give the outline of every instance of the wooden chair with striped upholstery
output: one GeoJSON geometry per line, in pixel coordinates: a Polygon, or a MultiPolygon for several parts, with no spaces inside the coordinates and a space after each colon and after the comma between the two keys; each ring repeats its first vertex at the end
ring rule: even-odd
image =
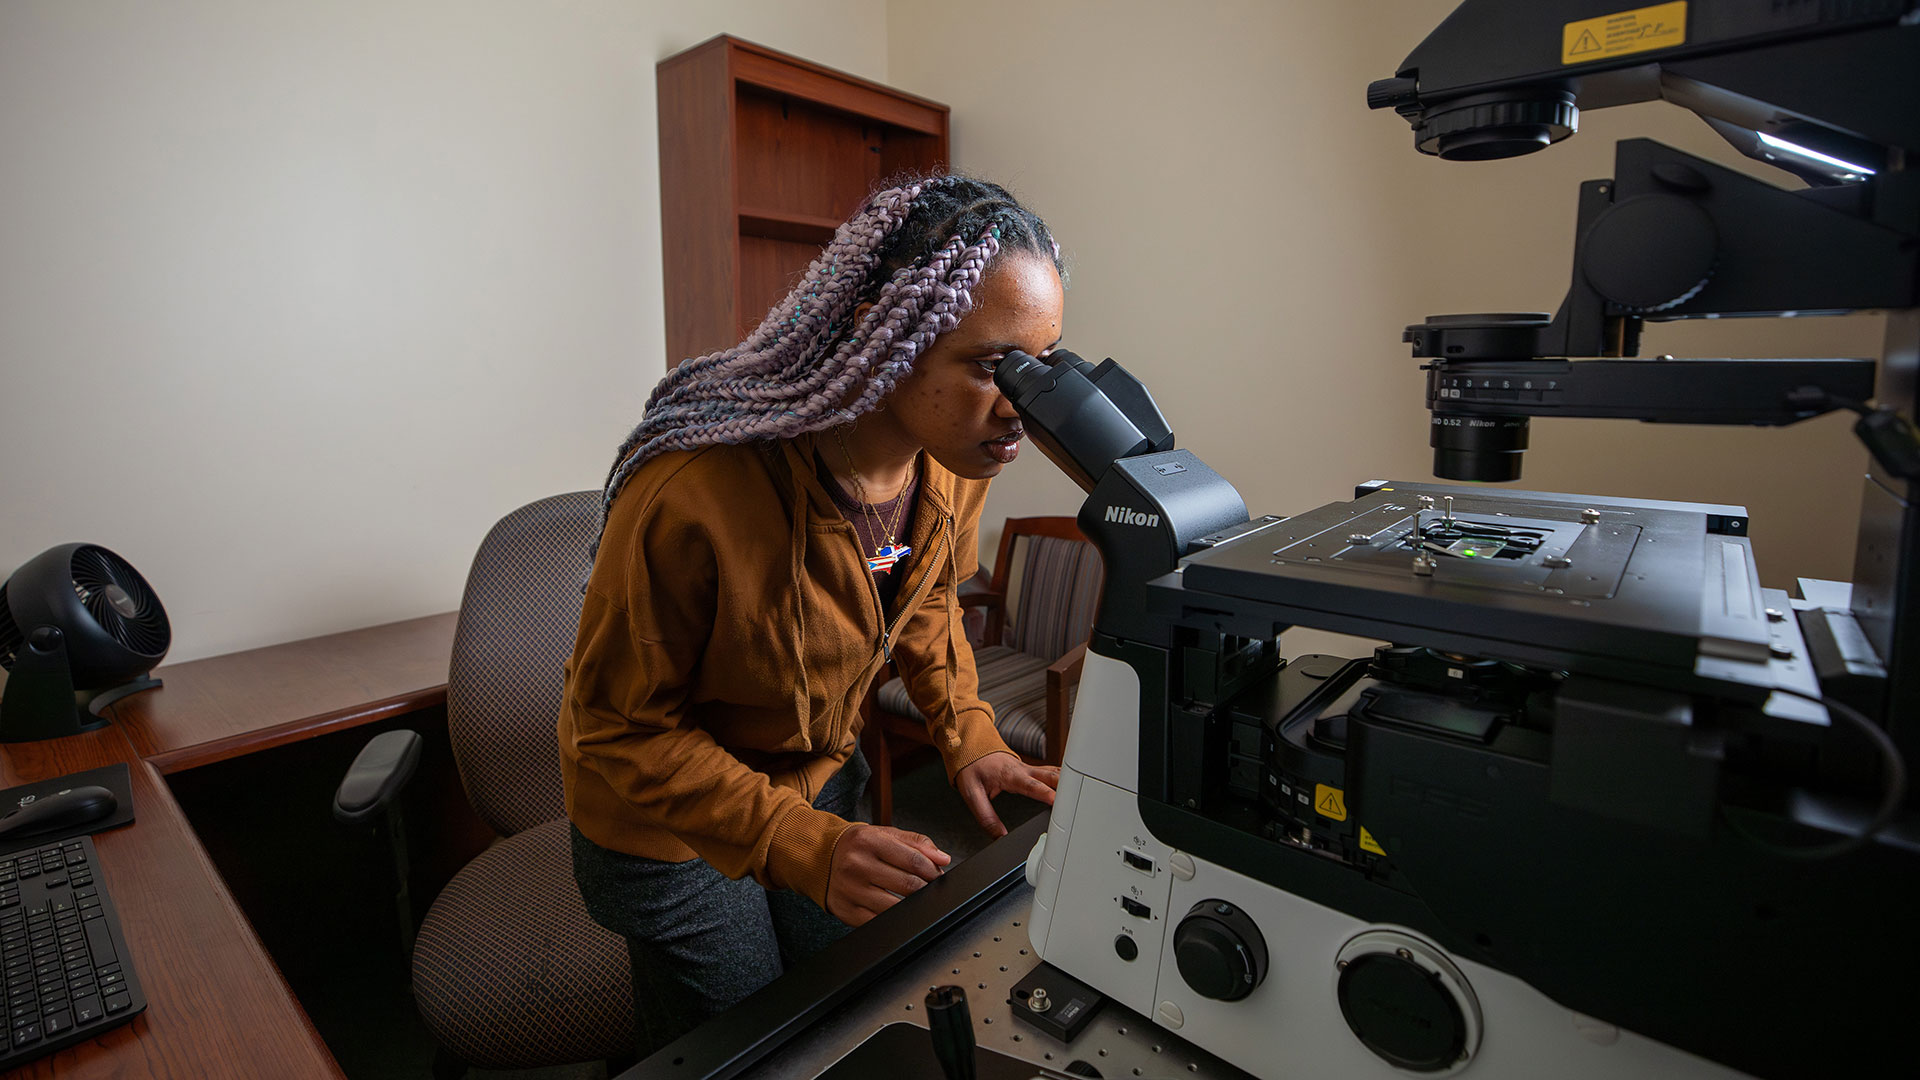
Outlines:
{"type": "MultiPolygon", "coordinates": [[[[1059,764],[1064,752],[1069,717],[1104,576],[1100,554],[1079,530],[1072,516],[1008,518],[986,588],[963,591],[962,604],[985,615],[974,651],[982,698],[994,707],[997,727],[1008,746],[1030,763],[1059,764]]],[[[930,744],[923,717],[909,699],[903,681],[897,677],[884,682],[873,697],[861,741],[873,773],[869,786],[876,823],[891,823],[893,765],[930,744]]]]}

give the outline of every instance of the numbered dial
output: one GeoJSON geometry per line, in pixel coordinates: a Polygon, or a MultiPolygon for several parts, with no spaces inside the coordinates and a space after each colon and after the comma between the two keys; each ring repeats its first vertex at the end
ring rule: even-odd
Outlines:
{"type": "Polygon", "coordinates": [[[1268,954],[1264,939],[1252,919],[1236,906],[1214,898],[1196,903],[1177,925],[1174,934],[1175,957],[1181,977],[1195,992],[1212,999],[1232,1002],[1246,997],[1265,979],[1268,969],[1268,954]]]}

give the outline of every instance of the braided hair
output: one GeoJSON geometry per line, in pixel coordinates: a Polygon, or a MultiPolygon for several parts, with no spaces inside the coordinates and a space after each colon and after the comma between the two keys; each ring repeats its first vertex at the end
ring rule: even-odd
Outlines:
{"type": "Polygon", "coordinates": [[[869,196],[810,265],[799,283],[739,345],[686,361],[669,372],[651,393],[642,418],[619,447],[604,488],[602,523],[625,482],[647,461],[660,454],[714,444],[734,444],[792,437],[842,424],[874,410],[939,335],[954,328],[971,308],[974,292],[993,258],[1009,249],[1047,256],[1064,273],[1059,251],[1044,223],[997,184],[947,174],[888,187],[869,196]]]}

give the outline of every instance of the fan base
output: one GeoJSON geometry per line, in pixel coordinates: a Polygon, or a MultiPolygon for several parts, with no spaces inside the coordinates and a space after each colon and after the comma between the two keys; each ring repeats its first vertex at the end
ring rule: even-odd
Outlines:
{"type": "MultiPolygon", "coordinates": [[[[0,743],[28,742],[67,736],[104,727],[109,721],[94,714],[76,695],[61,634],[42,627],[19,653],[0,699],[0,743]]],[[[142,687],[136,685],[144,679],[97,694],[95,700],[109,698],[102,706],[142,687]]]]}
{"type": "Polygon", "coordinates": [[[99,692],[86,704],[86,709],[93,717],[103,717],[105,709],[127,696],[146,690],[163,687],[163,680],[144,674],[118,686],[99,692]]]}

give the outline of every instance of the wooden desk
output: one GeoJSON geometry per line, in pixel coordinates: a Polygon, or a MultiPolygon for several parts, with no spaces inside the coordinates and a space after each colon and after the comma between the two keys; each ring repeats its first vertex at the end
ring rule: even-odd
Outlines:
{"type": "Polygon", "coordinates": [[[121,762],[128,763],[137,818],[132,825],[95,835],[103,877],[116,902],[150,1008],[131,1023],[29,1064],[10,1076],[171,1080],[341,1078],[343,1074],[218,875],[161,775],[443,703],[455,616],[449,614],[164,667],[165,688],[129,697],[111,710],[114,726],[70,738],[0,746],[0,781],[12,786],[121,762]]]}
{"type": "Polygon", "coordinates": [[[448,613],[162,667],[164,688],[126,698],[112,710],[139,754],[164,775],[444,703],[456,614],[448,613]]]}

